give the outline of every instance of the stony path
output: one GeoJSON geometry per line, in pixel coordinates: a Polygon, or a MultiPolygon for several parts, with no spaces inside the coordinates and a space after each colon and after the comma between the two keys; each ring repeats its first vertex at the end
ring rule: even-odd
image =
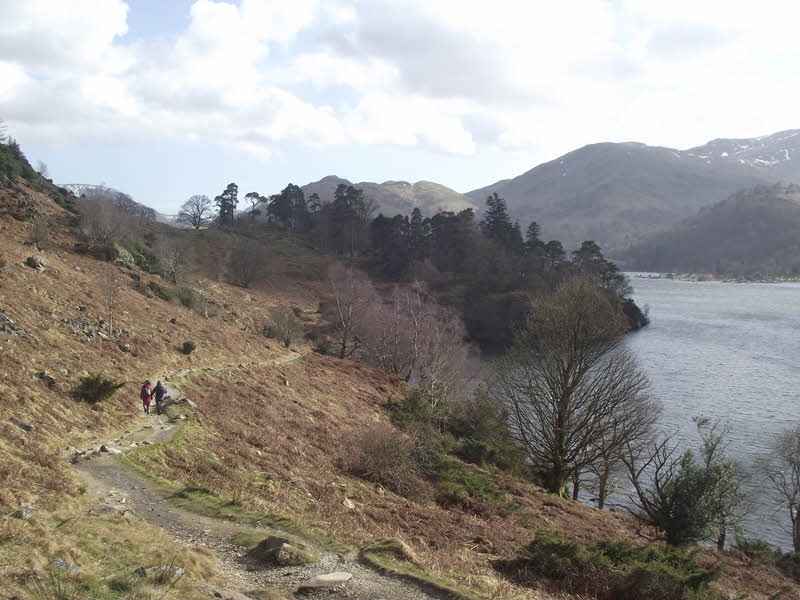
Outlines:
{"type": "MultiPolygon", "coordinates": [[[[116,450],[128,450],[132,445],[155,444],[166,442],[179,426],[180,421],[170,423],[165,416],[151,414],[139,429],[133,430],[106,444],[110,452],[101,452],[93,449],[78,458],[75,467],[101,503],[95,512],[112,514],[129,511],[138,518],[161,528],[179,543],[189,546],[203,545],[213,550],[217,557],[220,571],[226,581],[225,587],[242,592],[250,590],[277,587],[293,591],[303,582],[322,573],[344,571],[354,575],[349,582],[337,588],[315,592],[313,597],[322,600],[342,599],[363,600],[424,600],[438,598],[404,580],[382,574],[360,563],[355,552],[342,555],[318,548],[320,563],[290,567],[273,567],[257,562],[231,543],[231,539],[237,532],[250,531],[293,538],[284,532],[267,528],[255,528],[191,513],[170,503],[169,492],[120,464],[115,458],[116,450]]],[[[170,397],[181,398],[180,390],[169,382],[165,382],[170,397]]],[[[300,355],[291,354],[270,364],[282,364],[298,359],[300,355]]],[[[184,375],[190,371],[174,374],[170,379],[184,375]]],[[[234,364],[223,368],[240,368],[234,364]]]]}

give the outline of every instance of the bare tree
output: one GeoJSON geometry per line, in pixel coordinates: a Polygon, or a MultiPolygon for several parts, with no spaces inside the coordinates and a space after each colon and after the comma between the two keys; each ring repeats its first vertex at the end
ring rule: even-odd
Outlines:
{"type": "Polygon", "coordinates": [[[47,165],[44,161],[40,160],[37,163],[36,172],[43,178],[48,178],[49,174],[49,170],[47,165]]]}
{"type": "Polygon", "coordinates": [[[509,352],[497,363],[489,389],[492,399],[508,414],[510,432],[534,464],[546,473],[546,488],[553,493],[566,494],[566,482],[575,474],[579,474],[610,450],[611,445],[617,445],[649,428],[659,407],[645,397],[648,381],[622,340],[623,331],[617,311],[602,291],[585,279],[576,278],[565,282],[549,297],[536,300],[527,326],[519,331],[509,352]]]}
{"type": "Polygon", "coordinates": [[[120,284],[116,268],[110,267],[106,270],[101,283],[102,287],[102,291],[106,309],[107,319],[109,332],[113,335],[114,327],[114,317],[118,299],[120,284]]]}
{"type": "Polygon", "coordinates": [[[211,208],[212,202],[206,195],[193,195],[187,201],[183,203],[176,219],[178,223],[193,227],[198,230],[202,227],[207,226],[211,221],[211,208]]]}
{"type": "Polygon", "coordinates": [[[331,305],[327,311],[327,318],[335,326],[335,338],[336,344],[339,349],[339,358],[346,358],[351,356],[363,346],[366,335],[365,326],[370,321],[372,312],[381,301],[380,297],[368,277],[362,272],[345,266],[337,262],[328,269],[328,280],[332,297],[331,305]]]}
{"type": "Polygon", "coordinates": [[[171,282],[177,284],[181,281],[188,262],[186,246],[174,240],[169,240],[160,245],[158,251],[158,255],[165,268],[168,277],[171,282]]]}
{"type": "Polygon", "coordinates": [[[793,429],[787,430],[775,438],[770,453],[763,457],[759,462],[760,469],[767,478],[775,494],[774,503],[788,514],[790,526],[788,530],[792,538],[794,552],[800,552],[800,425],[793,429]]]}
{"type": "Polygon", "coordinates": [[[104,250],[108,259],[113,257],[113,245],[130,227],[129,221],[130,217],[116,206],[110,197],[97,196],[82,199],[81,218],[80,226],[83,234],[92,242],[104,250]]]}
{"type": "Polygon", "coordinates": [[[277,338],[288,348],[291,344],[302,332],[302,324],[290,307],[275,307],[269,310],[269,315],[276,328],[277,338]]]}
{"type": "Polygon", "coordinates": [[[33,223],[29,237],[29,242],[33,244],[38,250],[45,250],[49,246],[50,240],[50,229],[46,223],[40,218],[39,218],[33,223]]]}

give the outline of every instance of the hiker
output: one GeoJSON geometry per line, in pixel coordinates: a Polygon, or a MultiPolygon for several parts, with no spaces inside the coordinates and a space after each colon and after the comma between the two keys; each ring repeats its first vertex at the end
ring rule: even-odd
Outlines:
{"type": "Polygon", "coordinates": [[[154,396],[158,415],[162,415],[162,400],[166,394],[166,388],[163,386],[161,381],[159,379],[156,386],[153,391],[154,396]]]}
{"type": "Polygon", "coordinates": [[[148,380],[146,380],[141,390],[140,396],[142,400],[144,412],[148,415],[150,414],[150,406],[151,400],[153,393],[151,389],[151,382],[148,380]]]}

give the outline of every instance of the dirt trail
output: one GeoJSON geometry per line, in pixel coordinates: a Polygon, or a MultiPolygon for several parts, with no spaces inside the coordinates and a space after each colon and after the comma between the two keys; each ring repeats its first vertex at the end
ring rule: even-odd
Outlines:
{"type": "MultiPolygon", "coordinates": [[[[279,535],[290,538],[298,537],[273,528],[256,528],[192,513],[170,503],[171,493],[124,466],[116,459],[114,450],[128,450],[132,445],[157,444],[168,441],[178,428],[181,421],[170,422],[165,415],[157,416],[153,405],[153,414],[144,417],[142,426],[108,442],[111,452],[90,451],[75,466],[89,488],[100,500],[101,508],[109,513],[131,511],[130,518],[137,518],[160,527],[179,543],[189,546],[203,545],[213,550],[217,557],[220,571],[226,580],[225,587],[242,592],[261,588],[280,587],[294,591],[299,584],[317,575],[337,571],[352,572],[353,578],[341,587],[315,593],[313,597],[323,600],[338,598],[358,600],[423,600],[439,598],[406,581],[380,573],[360,563],[356,552],[341,555],[316,547],[321,559],[319,563],[292,567],[269,567],[247,556],[242,548],[233,545],[230,540],[236,533],[256,531],[265,535],[279,535]]],[[[257,364],[281,365],[296,360],[303,355],[293,353],[268,363],[251,363],[247,365],[227,365],[218,369],[192,369],[161,378],[167,388],[169,397],[176,399],[184,397],[172,381],[190,372],[245,368],[257,364]]],[[[310,546],[315,546],[310,540],[301,540],[310,546]]]]}

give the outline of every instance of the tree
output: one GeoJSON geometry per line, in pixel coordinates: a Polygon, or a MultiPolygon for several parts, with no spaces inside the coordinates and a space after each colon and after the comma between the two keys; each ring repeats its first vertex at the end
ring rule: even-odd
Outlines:
{"type": "Polygon", "coordinates": [[[187,250],[185,245],[180,243],[176,240],[170,240],[160,245],[158,253],[158,257],[164,265],[167,277],[172,283],[177,284],[181,282],[187,263],[187,250]]]}
{"type": "Polygon", "coordinates": [[[370,280],[363,272],[347,267],[337,262],[329,268],[327,275],[332,301],[326,312],[327,320],[333,323],[339,358],[343,359],[352,356],[363,346],[366,335],[365,328],[372,317],[372,313],[381,300],[370,280]]]}
{"type": "Polygon", "coordinates": [[[229,249],[227,259],[227,269],[231,282],[246,288],[259,281],[265,276],[264,270],[267,264],[267,258],[264,246],[255,240],[242,239],[235,241],[233,247],[229,249]]]}
{"type": "Polygon", "coordinates": [[[277,337],[288,348],[293,341],[302,333],[302,324],[290,307],[275,307],[269,310],[269,315],[276,329],[277,337]]]}
{"type": "Polygon", "coordinates": [[[131,217],[117,207],[111,198],[98,195],[90,198],[81,198],[81,217],[80,224],[81,232],[94,244],[102,250],[107,261],[114,257],[114,243],[123,236],[124,232],[130,229],[130,223],[131,217]]]}
{"type": "Polygon", "coordinates": [[[636,509],[630,511],[646,522],[662,530],[668,543],[676,545],[705,540],[716,540],[719,549],[724,547],[727,532],[738,527],[745,498],[742,474],[725,455],[727,427],[720,429],[718,424],[711,426],[708,419],[695,419],[702,441],[699,461],[691,448],[679,453],[680,444],[666,437],[647,446],[629,447],[623,456],[635,493],[631,499],[636,509]]]}
{"type": "Polygon", "coordinates": [[[580,274],[594,281],[608,293],[611,299],[620,298],[631,293],[631,289],[627,279],[619,270],[616,264],[605,259],[599,246],[593,241],[584,241],[579,249],[573,252],[573,264],[580,274]]]}
{"type": "Polygon", "coordinates": [[[532,462],[544,475],[545,488],[554,493],[565,494],[567,481],[630,439],[640,437],[650,426],[660,407],[646,399],[647,379],[637,366],[636,359],[624,345],[622,329],[617,310],[597,287],[585,279],[575,278],[560,285],[551,296],[535,300],[526,326],[519,330],[508,353],[497,362],[489,389],[491,396],[501,410],[508,414],[510,431],[532,462]]]}
{"type": "Polygon", "coordinates": [[[236,208],[238,204],[238,186],[234,183],[230,183],[223,192],[222,194],[215,197],[214,202],[218,209],[218,221],[220,225],[232,225],[234,221],[234,216],[236,208]]]}
{"type": "Polygon", "coordinates": [[[544,243],[540,238],[540,234],[541,230],[539,224],[533,220],[527,228],[525,239],[525,248],[526,252],[531,252],[544,247],[544,243]]]}
{"type": "Polygon", "coordinates": [[[564,261],[566,254],[560,241],[556,240],[549,240],[544,246],[545,257],[549,264],[551,270],[555,269],[557,265],[564,261]]]}
{"type": "Polygon", "coordinates": [[[197,230],[209,224],[211,220],[210,215],[211,201],[206,195],[193,195],[186,201],[182,205],[176,220],[182,224],[193,227],[197,230]]]}
{"type": "Polygon", "coordinates": [[[775,438],[771,447],[771,451],[759,461],[759,467],[766,477],[775,494],[774,502],[776,506],[784,509],[789,518],[790,527],[787,531],[791,534],[794,552],[800,552],[800,425],[794,428],[787,430],[775,438]]]}
{"type": "Polygon", "coordinates": [[[249,202],[251,206],[250,213],[250,217],[251,225],[253,224],[257,215],[261,213],[256,208],[261,202],[267,202],[267,199],[256,192],[250,192],[245,195],[245,199],[249,202]]]}
{"type": "Polygon", "coordinates": [[[480,228],[484,235],[495,242],[505,251],[513,253],[519,250],[522,246],[522,240],[521,231],[518,224],[513,224],[508,213],[505,200],[495,192],[486,198],[487,210],[486,215],[480,224],[480,228]]]}
{"type": "Polygon", "coordinates": [[[36,170],[39,175],[43,178],[48,178],[49,170],[47,165],[44,161],[40,160],[37,162],[37,166],[36,170]]]}

